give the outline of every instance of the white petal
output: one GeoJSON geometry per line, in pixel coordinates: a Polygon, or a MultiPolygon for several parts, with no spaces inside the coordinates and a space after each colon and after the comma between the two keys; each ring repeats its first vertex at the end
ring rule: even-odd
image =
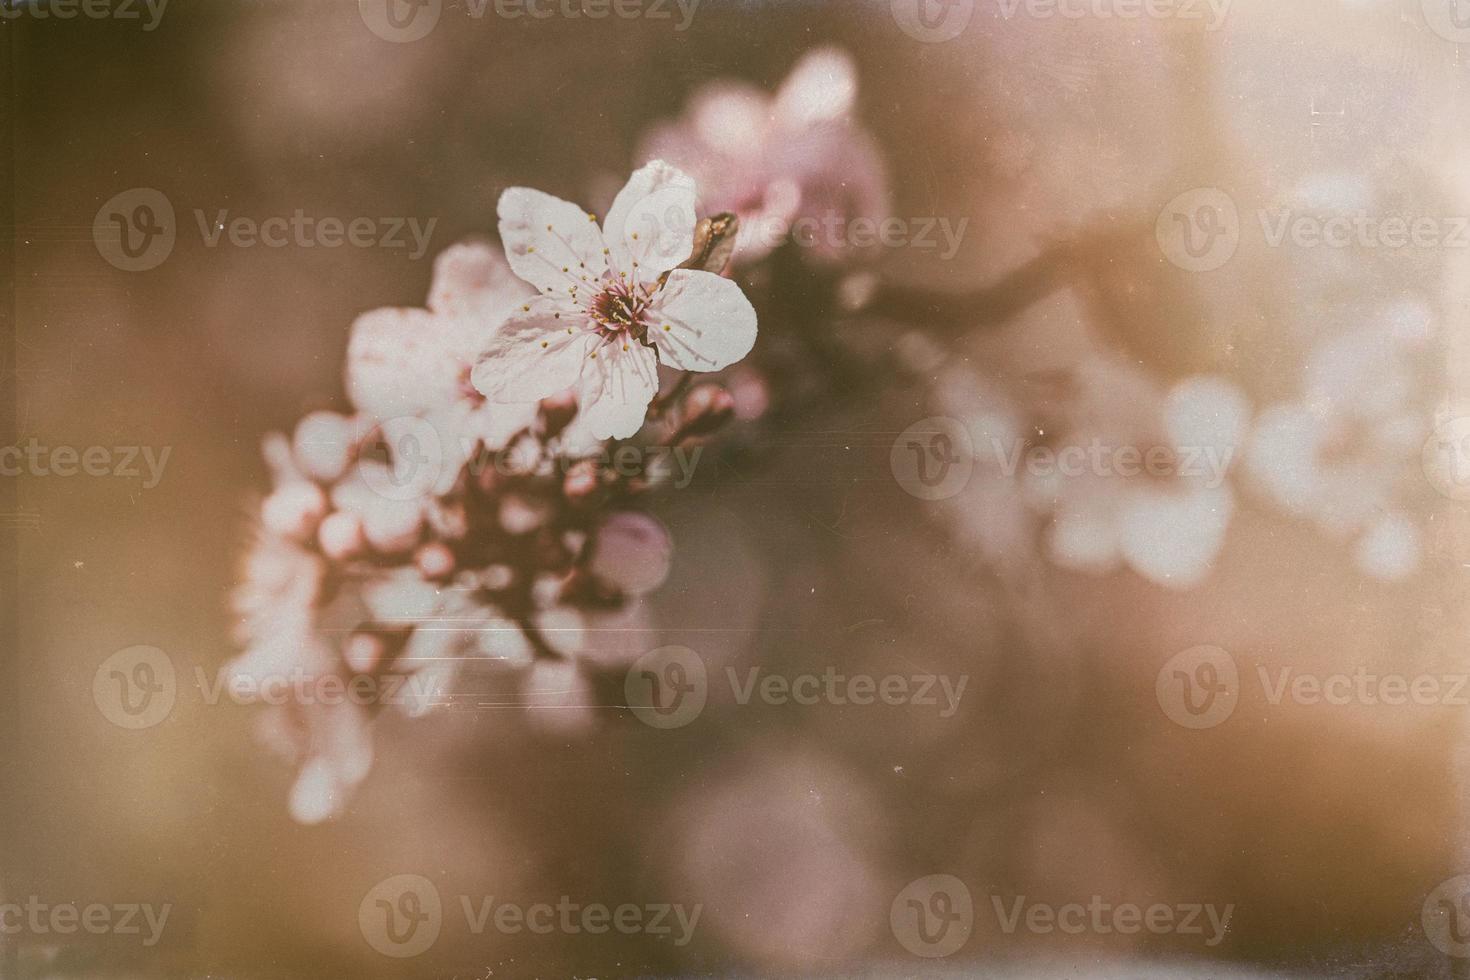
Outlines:
{"type": "Polygon", "coordinates": [[[571,287],[584,287],[601,279],[607,265],[602,232],[589,214],[576,205],[536,190],[518,187],[509,189],[501,196],[498,207],[500,234],[507,258],[516,275],[535,286],[540,293],[565,296],[571,287]]]}
{"type": "Polygon", "coordinates": [[[686,370],[707,372],[719,370],[744,358],[754,346],[757,333],[757,314],[737,283],[710,273],[692,270],[676,270],[656,296],[654,309],[648,314],[650,336],[658,349],[663,364],[686,370]]]}
{"type": "Polygon", "coordinates": [[[809,127],[843,121],[851,114],[856,100],[858,85],[856,68],[851,57],[840,49],[830,47],[814,50],[805,55],[784,81],[776,98],[775,116],[784,128],[801,133],[809,127]]]}
{"type": "Polygon", "coordinates": [[[303,767],[290,793],[288,807],[292,820],[305,825],[316,825],[338,815],[345,806],[349,790],[336,777],[328,760],[318,757],[312,759],[303,767]]]}
{"type": "Polygon", "coordinates": [[[453,245],[436,258],[428,305],[432,312],[447,315],[491,315],[506,304],[532,293],[513,272],[500,249],[482,242],[464,242],[453,245]]]}
{"type": "Polygon", "coordinates": [[[523,690],[530,718],[547,729],[560,733],[573,734],[589,729],[595,719],[596,696],[586,676],[573,661],[559,661],[541,660],[534,665],[525,678],[523,690]]]}
{"type": "Polygon", "coordinates": [[[471,381],[478,390],[494,401],[506,403],[530,403],[570,387],[580,378],[587,354],[599,338],[587,329],[585,320],[567,311],[557,318],[558,310],[546,301],[532,304],[529,312],[522,311],[505,322],[480,357],[471,374],[471,381]]]}
{"type": "Polygon", "coordinates": [[[616,342],[597,349],[595,358],[588,358],[588,371],[584,373],[578,417],[598,439],[625,438],[633,435],[643,426],[648,407],[658,390],[657,360],[652,350],[641,344],[616,342]]]}
{"type": "Polygon", "coordinates": [[[615,200],[604,223],[603,235],[614,256],[614,269],[648,283],[688,259],[693,251],[694,232],[697,221],[697,190],[693,179],[664,161],[656,160],[635,172],[615,200]]]}
{"type": "Polygon", "coordinates": [[[1173,446],[1179,449],[1210,450],[1216,453],[1216,458],[1228,462],[1244,442],[1251,415],[1250,402],[1238,386],[1219,376],[1195,376],[1175,385],[1167,395],[1164,408],[1164,425],[1173,446]]]}
{"type": "Polygon", "coordinates": [[[346,366],[346,387],[351,401],[363,412],[376,419],[415,414],[454,398],[460,366],[448,348],[448,338],[441,320],[424,310],[380,309],[360,316],[352,327],[346,366]]]}
{"type": "Polygon", "coordinates": [[[1308,514],[1320,497],[1323,479],[1318,455],[1328,435],[1322,422],[1296,404],[1279,404],[1266,409],[1261,415],[1248,447],[1246,461],[1249,474],[1255,484],[1284,509],[1298,516],[1308,514]]]}
{"type": "Polygon", "coordinates": [[[1372,577],[1389,582],[1400,581],[1409,577],[1418,569],[1421,557],[1421,547],[1419,531],[1411,520],[1400,512],[1388,512],[1381,517],[1359,541],[1355,549],[1355,560],[1359,569],[1372,577]]]}
{"type": "Polygon", "coordinates": [[[1226,532],[1235,510],[1234,496],[1228,487],[1169,492],[1147,487],[1129,493],[1120,516],[1120,543],[1123,556],[1141,576],[1160,586],[1188,590],[1202,583],[1209,574],[1223,546],[1226,532]]]}

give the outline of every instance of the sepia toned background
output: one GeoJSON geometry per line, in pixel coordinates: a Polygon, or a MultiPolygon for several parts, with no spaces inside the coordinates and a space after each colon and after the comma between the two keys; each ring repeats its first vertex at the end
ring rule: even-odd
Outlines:
{"type": "MultiPolygon", "coordinates": [[[[1409,456],[1396,493],[1421,545],[1411,568],[1368,574],[1352,544],[1243,491],[1207,579],[1181,590],[1127,567],[1096,575],[1052,562],[1016,494],[982,467],[964,494],[933,502],[906,492],[890,460],[899,433],[926,419],[990,417],[1003,402],[1035,426],[1103,427],[1148,391],[1200,374],[1227,376],[1260,408],[1289,397],[1321,339],[1405,302],[1434,323],[1407,379],[1425,435],[1464,414],[1469,247],[1273,247],[1256,215],[1289,204],[1435,217],[1445,228],[1470,211],[1470,36],[1457,43],[1438,1],[1235,0],[1217,29],[1187,18],[1004,16],[1000,0],[980,0],[958,36],[926,39],[889,2],[702,2],[692,20],[474,17],[453,1],[427,38],[398,44],[377,36],[349,0],[171,0],[154,30],[119,18],[3,20],[6,265],[2,445],[169,448],[162,477],[25,475],[0,479],[4,633],[0,643],[0,901],[172,904],[163,940],[0,938],[0,976],[192,977],[881,975],[1194,976],[1450,977],[1464,967],[1427,937],[1426,899],[1465,864],[1463,705],[1270,703],[1256,672],[1465,674],[1465,504],[1409,456]],[[879,366],[877,387],[824,398],[738,457],[708,450],[695,480],[655,506],[675,542],[674,574],[654,597],[652,647],[679,643],[723,671],[965,676],[968,687],[951,718],[923,705],[741,704],[721,681],[696,724],[659,732],[609,699],[591,732],[570,737],[527,722],[525,704],[378,720],[376,767],[344,817],[314,828],[292,823],[285,802],[292,774],[255,745],[249,708],[208,704],[192,681],[233,657],[229,600],[265,476],[259,440],[315,408],[344,408],[340,370],[350,324],[363,310],[422,303],[436,253],[465,237],[493,236],[499,192],[523,184],[601,208],[635,165],[640,136],[708,81],[734,77],[771,90],[807,50],[830,43],[858,61],[860,115],[882,149],[898,217],[966,222],[957,252],[889,247],[877,263],[889,300],[869,316],[835,319],[831,344],[879,366]],[[691,943],[643,935],[470,935],[460,919],[423,957],[389,960],[363,939],[358,904],[381,880],[422,874],[446,899],[703,906],[691,943]],[[1062,905],[1098,895],[1112,902],[1234,905],[1227,936],[1006,933],[991,898],[1062,905]],[[434,222],[428,248],[208,245],[195,214],[264,217],[307,215],[434,222]],[[99,664],[135,644],[162,648],[187,675],[168,720],[141,732],[114,725],[92,698],[99,664]],[[975,931],[946,958],[913,957],[889,920],[895,895],[931,874],[954,875],[975,898],[975,931]],[[1170,658],[1205,644],[1229,651],[1244,680],[1228,721],[1195,730],[1172,721],[1155,684],[1170,658]],[[176,244],[157,267],[132,273],[105,260],[93,223],[110,199],[140,187],[158,190],[176,212],[176,244]],[[1222,267],[1194,272],[1158,231],[1174,200],[1203,188],[1223,192],[1238,210],[1239,247],[1222,267]]],[[[1396,382],[1386,363],[1357,373],[1366,391],[1396,382]]],[[[762,321],[760,343],[780,343],[780,319],[762,321]]]]}

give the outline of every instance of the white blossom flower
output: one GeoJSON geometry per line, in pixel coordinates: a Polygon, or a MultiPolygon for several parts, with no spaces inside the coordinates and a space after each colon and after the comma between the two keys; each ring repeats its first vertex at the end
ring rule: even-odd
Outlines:
{"type": "Polygon", "coordinates": [[[755,310],[736,283],[708,272],[676,268],[692,251],[695,222],[693,180],[659,160],[637,171],[616,199],[600,230],[594,217],[577,206],[530,188],[510,188],[499,199],[500,232],[512,270],[540,292],[509,318],[481,354],[471,376],[475,387],[496,402],[530,403],[571,387],[578,397],[580,423],[599,439],[628,437],[639,431],[658,388],[658,365],[699,372],[717,371],[742,359],[753,348],[757,326],[755,310]]]}
{"type": "Polygon", "coordinates": [[[500,251],[481,243],[460,243],[437,257],[427,309],[381,309],[360,316],[352,328],[345,379],[351,400],[368,419],[381,425],[383,436],[396,454],[403,445],[431,456],[432,472],[420,472],[436,492],[445,494],[478,444],[496,451],[535,420],[536,405],[491,404],[469,381],[474,359],[501,321],[533,292],[512,273],[500,251]]]}
{"type": "Polygon", "coordinates": [[[416,568],[399,568],[365,586],[362,597],[378,622],[390,626],[411,626],[413,630],[393,669],[410,677],[401,694],[406,712],[416,717],[447,701],[450,689],[465,658],[479,658],[515,667],[529,666],[535,656],[521,628],[481,597],[482,576],[472,572],[461,573],[447,586],[426,581],[416,568]]]}
{"type": "Polygon", "coordinates": [[[1268,406],[1255,421],[1245,464],[1255,490],[1291,516],[1308,519],[1330,537],[1355,541],[1354,554],[1360,571],[1387,582],[1405,578],[1419,565],[1422,548],[1419,529],[1400,512],[1401,487],[1423,445],[1426,426],[1412,359],[1433,334],[1433,317],[1421,304],[1400,299],[1360,326],[1329,335],[1318,342],[1306,360],[1299,397],[1268,406]]]}
{"type": "MultiPolygon", "coordinates": [[[[227,680],[281,678],[298,673],[311,678],[334,675],[341,671],[340,657],[317,622],[326,562],[294,541],[263,526],[248,556],[242,581],[232,600],[238,618],[236,636],[246,649],[225,667],[227,680]]],[[[261,720],[261,737],[300,769],[289,798],[291,815],[300,823],[314,824],[336,815],[371,767],[373,755],[369,719],[359,704],[317,702],[274,705],[261,720]]]]}

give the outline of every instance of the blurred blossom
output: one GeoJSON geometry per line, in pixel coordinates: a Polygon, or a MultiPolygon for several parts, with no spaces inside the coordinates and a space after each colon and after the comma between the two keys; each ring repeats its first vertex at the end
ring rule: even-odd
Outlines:
{"type": "Polygon", "coordinates": [[[708,84],[693,95],[681,119],[656,125],[644,137],[639,152],[640,159],[663,158],[688,171],[697,181],[704,213],[733,212],[742,220],[734,260],[741,265],[757,262],[801,229],[818,229],[797,237],[810,243],[811,255],[825,263],[850,258],[853,250],[840,230],[835,237],[826,228],[845,229],[854,218],[885,219],[890,211],[885,165],[875,142],[856,120],[857,70],[851,58],[838,48],[821,48],[805,54],[773,96],[747,83],[726,80],[708,84]]]}
{"type": "Polygon", "coordinates": [[[522,691],[530,720],[543,730],[560,735],[580,734],[589,730],[596,722],[595,694],[584,672],[574,662],[543,660],[537,662],[525,676],[522,691]]]}
{"type": "Polygon", "coordinates": [[[597,531],[589,570],[606,583],[629,595],[641,595],[658,589],[668,576],[672,558],[672,543],[667,532],[658,521],[647,515],[629,512],[612,515],[597,531]]]}
{"type": "MultiPolygon", "coordinates": [[[[715,371],[743,358],[755,341],[755,312],[734,282],[704,271],[673,268],[690,255],[694,227],[638,231],[654,197],[693,190],[687,176],[657,162],[634,175],[600,229],[580,209],[529,189],[507,191],[500,215],[512,258],[484,244],[459,244],[437,257],[427,310],[377,310],[356,320],[348,352],[345,387],[359,415],[315,412],[300,421],[292,438],[271,434],[263,445],[275,488],[261,505],[259,534],[235,601],[244,651],[229,670],[258,681],[291,675],[394,680],[395,702],[415,717],[457,701],[454,686],[465,663],[479,661],[517,670],[536,719],[561,732],[580,730],[596,720],[587,669],[615,668],[636,659],[651,628],[641,598],[663,584],[672,562],[672,541],[660,522],[631,508],[633,499],[654,484],[615,470],[599,436],[637,432],[658,389],[657,362],[686,371],[715,371]],[[648,358],[631,375],[581,363],[633,347],[648,358]],[[566,302],[537,297],[524,279],[552,291],[563,275],[589,286],[584,308],[575,283],[566,302]],[[576,356],[553,368],[538,362],[565,329],[577,339],[576,356]],[[528,351],[494,345],[517,337],[516,325],[539,324],[549,339],[528,351]],[[478,391],[472,378],[499,394],[530,384],[536,389],[501,404],[478,391]],[[676,246],[670,251],[660,231],[672,231],[676,246]]],[[[299,767],[289,809],[300,822],[316,822],[338,814],[372,763],[367,706],[303,704],[274,711],[261,736],[299,767]]],[[[700,385],[682,399],[683,438],[712,437],[734,417],[733,399],[722,388],[700,385]]]]}
{"type": "Polygon", "coordinates": [[[476,356],[510,313],[534,293],[528,285],[516,277],[498,249],[479,243],[463,243],[449,248],[436,259],[428,309],[383,309],[360,316],[353,327],[346,369],[346,388],[355,405],[369,418],[384,425],[384,435],[390,447],[414,447],[414,451],[433,453],[429,463],[437,468],[441,493],[480,444],[494,451],[506,446],[514,434],[530,427],[536,416],[536,404],[491,404],[469,381],[476,356]],[[412,419],[424,420],[432,429],[431,433],[415,428],[412,419]]]}
{"type": "Polygon", "coordinates": [[[1119,358],[1100,354],[1091,356],[1074,371],[1077,390],[1071,402],[1038,410],[1057,419],[1022,425],[1020,410],[996,387],[950,375],[941,388],[942,404],[966,420],[980,464],[971,490],[956,498],[949,512],[964,524],[975,526],[982,548],[996,555],[1026,554],[1026,545],[1012,536],[1019,532],[1042,537],[1047,555],[1056,566],[1099,575],[1126,566],[1154,584],[1174,589],[1194,588],[1207,577],[1221,551],[1237,504],[1226,479],[1250,411],[1240,389],[1222,378],[1190,378],[1164,393],[1149,377],[1119,358]],[[1047,451],[1046,460],[1086,460],[1080,467],[1031,466],[1029,452],[1039,447],[1047,451]],[[1166,465],[1151,473],[1142,464],[1151,451],[1166,465]]]}
{"type": "MultiPolygon", "coordinates": [[[[888,900],[873,864],[876,841],[866,825],[875,810],[866,790],[830,762],[789,748],[777,753],[753,758],[750,765],[707,784],[680,806],[677,817],[679,882],[690,894],[721,896],[705,908],[705,920],[721,942],[743,958],[774,972],[837,971],[877,935],[888,900]]],[[[665,854],[666,828],[652,844],[665,854]]]]}
{"type": "Polygon", "coordinates": [[[1400,579],[1419,565],[1420,532],[1398,509],[1403,482],[1418,473],[1417,461],[1427,430],[1427,404],[1417,382],[1414,358],[1430,338],[1431,320],[1427,309],[1403,300],[1382,311],[1365,325],[1321,338],[1306,358],[1299,397],[1265,407],[1254,424],[1245,465],[1253,486],[1271,502],[1293,516],[1307,519],[1335,539],[1358,539],[1354,552],[1361,571],[1377,579],[1400,579]]]}

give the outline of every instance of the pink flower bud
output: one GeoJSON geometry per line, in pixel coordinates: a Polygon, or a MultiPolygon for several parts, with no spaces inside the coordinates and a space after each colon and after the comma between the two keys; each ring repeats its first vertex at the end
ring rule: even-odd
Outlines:
{"type": "Polygon", "coordinates": [[[272,532],[298,541],[308,540],[317,527],[327,510],[327,502],[323,491],[314,484],[302,481],[285,484],[272,493],[263,503],[261,517],[263,525],[272,532]]]}
{"type": "Polygon", "coordinates": [[[449,547],[440,542],[432,542],[420,547],[415,556],[415,563],[424,576],[431,579],[448,577],[455,569],[455,556],[449,547]]]}
{"type": "Polygon", "coordinates": [[[348,512],[338,511],[327,516],[318,530],[318,540],[324,554],[332,560],[341,561],[357,555],[365,548],[366,544],[360,519],[355,515],[348,512]]]}
{"type": "Polygon", "coordinates": [[[682,407],[682,422],[677,437],[677,441],[711,435],[730,421],[735,412],[735,402],[729,392],[719,385],[705,384],[697,387],[685,397],[682,407]]]}
{"type": "Polygon", "coordinates": [[[334,482],[342,477],[350,463],[356,444],[356,427],[352,419],[334,412],[320,411],[308,415],[299,422],[294,433],[293,450],[295,458],[302,472],[314,479],[326,483],[334,482]]]}
{"type": "Polygon", "coordinates": [[[499,519],[502,526],[509,534],[516,535],[527,534],[539,528],[546,518],[545,507],[518,495],[506,495],[500,502],[499,519]]]}
{"type": "Polygon", "coordinates": [[[613,514],[597,530],[589,569],[596,578],[628,595],[641,595],[659,588],[669,575],[672,559],[672,543],[669,535],[661,523],[649,515],[632,511],[613,514]]]}
{"type": "Polygon", "coordinates": [[[349,639],[343,649],[343,658],[349,668],[357,674],[370,674],[382,660],[386,648],[382,638],[377,635],[369,633],[354,633],[349,639]]]}
{"type": "Polygon", "coordinates": [[[597,469],[594,463],[582,460],[570,468],[566,475],[563,486],[564,495],[573,502],[582,502],[593,496],[599,488],[600,483],[597,469]]]}

